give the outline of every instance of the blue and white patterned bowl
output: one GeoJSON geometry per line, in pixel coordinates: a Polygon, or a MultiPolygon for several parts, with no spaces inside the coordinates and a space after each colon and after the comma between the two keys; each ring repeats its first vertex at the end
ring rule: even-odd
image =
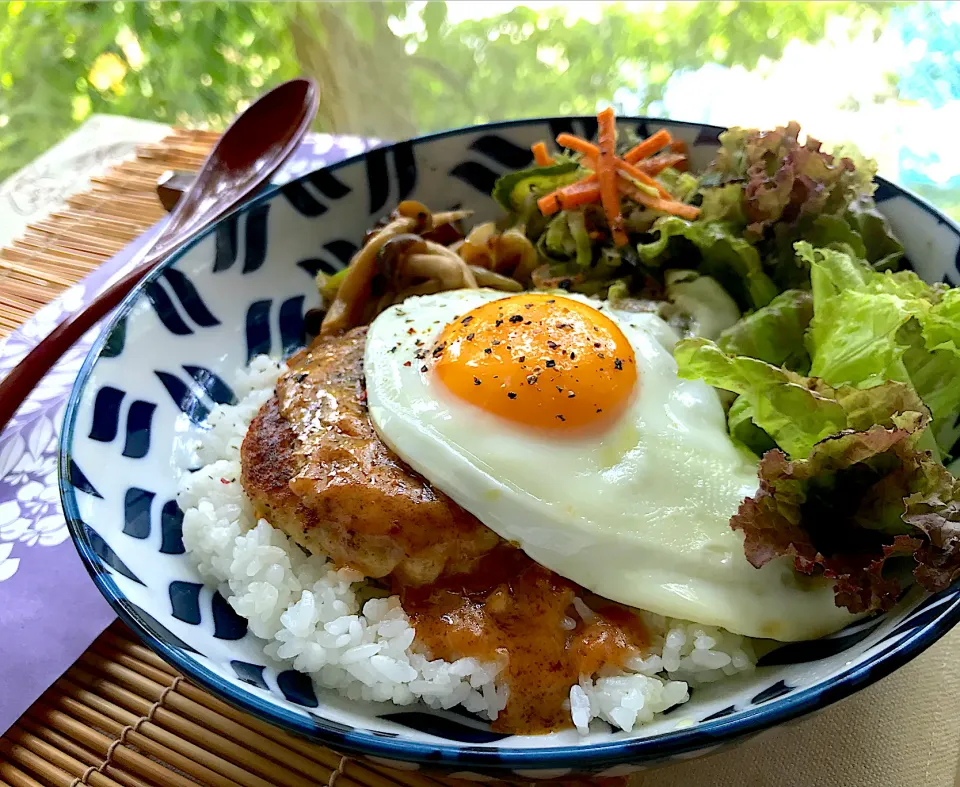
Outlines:
{"type": "MultiPolygon", "coordinates": [[[[159,656],[226,701],[287,729],[337,748],[407,768],[430,766],[464,778],[557,778],[583,774],[622,775],[673,759],[692,757],[829,705],[890,673],[940,638],[960,619],[960,589],[932,596],[910,595],[888,615],[861,622],[825,640],[787,645],[762,658],[754,675],[694,691],[690,701],[633,733],[595,733],[582,739],[573,731],[539,737],[499,735],[465,714],[355,703],[316,691],[302,675],[268,661],[246,626],[219,594],[204,586],[183,551],[174,470],[190,439],[202,430],[210,407],[234,397],[228,383],[235,369],[260,352],[288,353],[302,344],[302,315],[319,300],[312,279],[317,270],[333,272],[348,262],[367,228],[404,198],[415,198],[438,210],[462,206],[474,208],[481,222],[499,213],[489,194],[497,175],[530,164],[529,144],[568,131],[594,137],[597,122],[592,117],[512,122],[444,133],[377,149],[267,191],[175,255],[126,300],[87,357],[68,403],[60,454],[60,489],[72,537],[96,584],[121,617],[159,656]]],[[[960,229],[927,203],[883,180],[876,197],[922,277],[957,283],[960,229]]],[[[655,120],[624,119],[619,122],[645,136],[662,127],[689,144],[695,169],[712,159],[720,128],[655,120]]]]}

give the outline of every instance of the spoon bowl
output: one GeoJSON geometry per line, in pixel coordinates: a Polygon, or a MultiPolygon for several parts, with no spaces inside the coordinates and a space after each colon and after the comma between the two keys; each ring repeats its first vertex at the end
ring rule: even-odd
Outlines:
{"type": "Polygon", "coordinates": [[[311,79],[297,78],[277,86],[255,102],[231,124],[206,159],[189,190],[177,204],[163,228],[150,244],[140,252],[132,269],[105,289],[83,309],[70,315],[32,349],[0,384],[0,432],[4,428],[28,395],[59,358],[87,331],[119,304],[153,267],[211,223],[236,208],[263,186],[291,155],[308,130],[319,108],[319,96],[316,84],[311,79]]]}

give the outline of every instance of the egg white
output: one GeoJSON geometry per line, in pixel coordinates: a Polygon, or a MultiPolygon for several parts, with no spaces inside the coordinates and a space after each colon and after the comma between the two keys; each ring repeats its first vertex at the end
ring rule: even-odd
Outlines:
{"type": "Polygon", "coordinates": [[[574,439],[533,434],[454,397],[430,373],[428,362],[415,357],[434,342],[444,327],[477,305],[506,296],[492,290],[462,290],[411,299],[380,314],[369,328],[364,360],[369,412],[378,434],[404,461],[504,539],[517,543],[533,560],[604,597],[662,615],[720,626],[739,634],[790,641],[813,638],[837,630],[855,618],[835,605],[830,582],[797,576],[785,558],[755,570],[743,556],[743,537],[728,525],[742,500],[757,490],[757,464],[731,442],[717,391],[700,381],[680,380],[671,351],[679,337],[663,320],[652,314],[613,312],[606,305],[584,299],[616,321],[635,351],[641,391],[616,425],[602,435],[574,439]]]}

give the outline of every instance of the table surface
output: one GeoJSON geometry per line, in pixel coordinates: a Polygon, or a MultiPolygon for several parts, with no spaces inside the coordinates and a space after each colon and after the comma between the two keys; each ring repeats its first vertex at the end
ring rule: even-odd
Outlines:
{"type": "MultiPolygon", "coordinates": [[[[736,748],[699,761],[679,764],[630,780],[635,787],[671,787],[773,785],[787,787],[891,785],[895,787],[960,787],[960,630],[956,630],[894,674],[845,701],[794,724],[774,729],[736,748]]],[[[111,163],[132,153],[138,144],[160,140],[170,131],[166,126],[98,115],[56,148],[0,186],[0,247],[19,236],[27,226],[58,210],[69,196],[82,190],[111,163]]],[[[11,751],[8,740],[0,739],[0,766],[11,751]]],[[[5,665],[0,666],[0,683],[10,678],[5,665]]],[[[5,590],[0,580],[0,605],[5,590]]],[[[0,786],[4,785],[4,773],[0,769],[0,786]]]]}

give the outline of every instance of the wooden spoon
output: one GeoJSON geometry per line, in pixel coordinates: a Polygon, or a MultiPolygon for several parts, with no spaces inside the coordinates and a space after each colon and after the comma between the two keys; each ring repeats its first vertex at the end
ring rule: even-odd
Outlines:
{"type": "Polygon", "coordinates": [[[131,290],[163,259],[214,221],[239,205],[265,184],[294,151],[314,120],[319,106],[318,90],[312,79],[298,78],[280,85],[262,96],[233,122],[210,153],[186,194],[178,201],[167,223],[154,240],[136,256],[137,264],[117,281],[111,284],[83,309],[67,317],[12,370],[0,384],[0,432],[5,427],[20,405],[61,356],[92,327],[118,305],[131,290]]]}

